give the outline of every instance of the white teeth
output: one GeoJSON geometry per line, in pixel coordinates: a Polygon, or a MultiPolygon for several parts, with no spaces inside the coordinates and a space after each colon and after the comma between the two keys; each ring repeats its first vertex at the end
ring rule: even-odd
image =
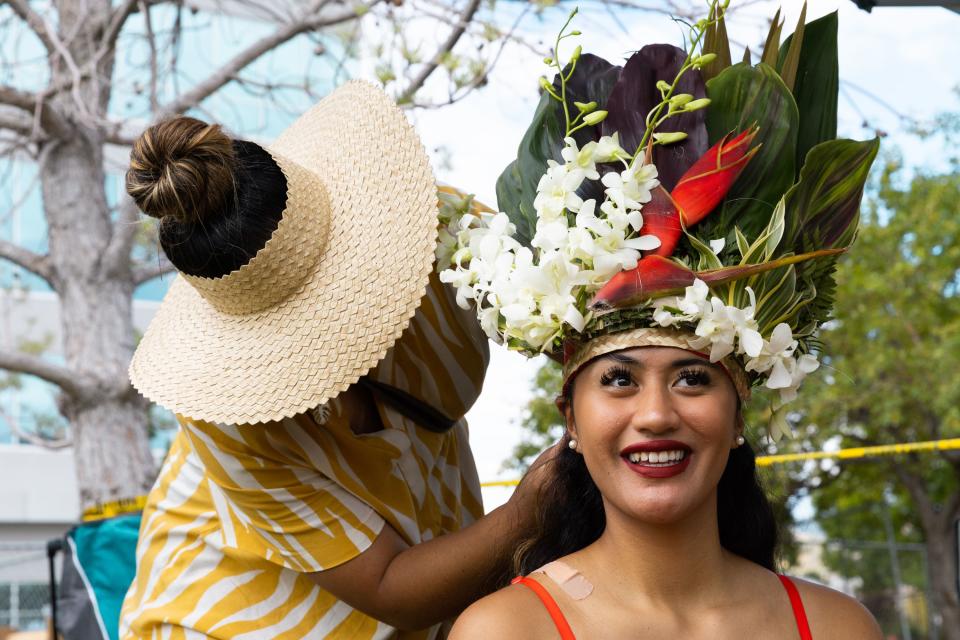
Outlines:
{"type": "Polygon", "coordinates": [[[673,464],[683,460],[686,456],[686,451],[682,450],[669,450],[671,451],[648,452],[633,452],[628,455],[628,460],[633,464],[643,463],[659,465],[668,464],[673,464]]]}

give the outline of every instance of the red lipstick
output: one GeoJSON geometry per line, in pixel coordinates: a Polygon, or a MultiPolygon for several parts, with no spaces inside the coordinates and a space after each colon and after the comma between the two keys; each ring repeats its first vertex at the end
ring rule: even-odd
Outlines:
{"type": "Polygon", "coordinates": [[[689,446],[679,441],[667,440],[655,440],[633,444],[623,449],[620,454],[622,458],[630,469],[644,477],[660,479],[675,476],[683,472],[689,465],[692,450],[689,446]]]}

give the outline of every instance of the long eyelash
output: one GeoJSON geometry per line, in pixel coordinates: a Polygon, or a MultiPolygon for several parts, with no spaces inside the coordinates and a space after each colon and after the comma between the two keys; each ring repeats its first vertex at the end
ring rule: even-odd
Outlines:
{"type": "Polygon", "coordinates": [[[630,370],[621,366],[613,366],[602,374],[600,380],[601,385],[608,385],[616,379],[625,378],[632,381],[632,378],[630,370]]]}
{"type": "Polygon", "coordinates": [[[689,368],[681,370],[678,374],[678,380],[689,378],[695,379],[698,384],[704,385],[709,384],[710,380],[709,372],[705,369],[701,368],[689,368]]]}

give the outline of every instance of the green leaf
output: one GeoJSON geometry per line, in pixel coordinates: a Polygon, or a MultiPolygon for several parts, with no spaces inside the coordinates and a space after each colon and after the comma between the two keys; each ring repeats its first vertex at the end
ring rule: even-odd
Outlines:
{"type": "Polygon", "coordinates": [[[766,238],[763,254],[763,260],[769,260],[774,256],[783,236],[785,228],[785,208],[783,198],[773,210],[774,211],[764,235],[766,238]]]}
{"type": "Polygon", "coordinates": [[[781,49],[778,64],[778,70],[788,89],[794,90],[801,53],[802,46],[805,44],[804,39],[804,34],[806,14],[806,2],[804,2],[794,34],[785,41],[784,45],[781,49]]]}
{"type": "MultiPolygon", "coordinates": [[[[780,251],[785,253],[837,248],[844,249],[850,246],[858,228],[860,205],[864,187],[870,168],[879,148],[879,140],[857,141],[841,139],[821,143],[810,151],[798,182],[785,196],[785,229],[780,251]]],[[[797,274],[804,296],[810,297],[794,325],[825,322],[830,317],[836,290],[835,278],[836,258],[811,261],[797,267],[797,274]]]]}
{"type": "Polygon", "coordinates": [[[698,238],[684,229],[688,240],[699,256],[697,271],[716,269],[722,268],[723,264],[718,257],[707,244],[703,242],[698,238]]]}
{"type": "MultiPolygon", "coordinates": [[[[837,32],[838,26],[837,13],[834,12],[809,23],[803,31],[801,53],[796,72],[796,80],[793,86],[793,92],[799,111],[800,119],[796,151],[798,171],[810,149],[822,142],[836,138],[839,79],[837,52],[837,32]]],[[[792,35],[784,42],[784,49],[792,45],[792,35]]]]}
{"type": "MultiPolygon", "coordinates": [[[[516,240],[528,247],[535,231],[536,215],[533,204],[538,183],[547,169],[547,160],[560,161],[566,125],[562,104],[544,91],[531,122],[519,145],[517,159],[504,170],[497,182],[498,207],[508,215],[517,228],[516,240]]],[[[574,103],[597,101],[600,109],[605,106],[607,98],[617,79],[619,68],[594,55],[585,54],[580,57],[567,85],[567,101],[572,113],[578,113],[574,103]]],[[[599,138],[600,127],[587,127],[573,134],[580,145],[590,140],[599,138]]],[[[553,86],[556,93],[560,94],[560,80],[556,76],[553,86]]],[[[569,64],[564,72],[569,73],[569,64]]]]}
{"type": "Polygon", "coordinates": [[[768,261],[775,255],[775,251],[781,240],[784,230],[784,209],[783,200],[781,199],[762,234],[747,248],[745,252],[741,252],[742,258],[740,264],[743,265],[760,263],[768,261]]]}
{"type": "Polygon", "coordinates": [[[536,222],[536,215],[531,206],[528,211],[523,202],[523,191],[516,159],[505,169],[496,182],[496,194],[498,209],[507,213],[511,221],[516,227],[516,237],[522,244],[528,244],[535,232],[536,222]]]}
{"type": "Polygon", "coordinates": [[[548,93],[543,92],[531,124],[519,145],[517,159],[507,167],[498,180],[497,187],[498,207],[507,214],[517,228],[516,239],[522,244],[528,247],[536,227],[536,215],[533,203],[536,196],[536,187],[547,168],[547,159],[559,159],[565,127],[562,117],[557,117],[558,104],[548,93]],[[519,188],[519,200],[513,199],[517,194],[519,188]]]}
{"type": "Polygon", "coordinates": [[[771,23],[771,25],[761,56],[761,62],[771,66],[776,66],[778,60],[780,47],[780,39],[783,23],[780,19],[780,9],[778,9],[771,23]]]}
{"type": "Polygon", "coordinates": [[[857,227],[861,199],[870,168],[879,148],[879,139],[860,141],[841,139],[821,143],[811,150],[801,171],[800,180],[784,197],[785,213],[785,231],[780,253],[808,251],[825,248],[847,248],[852,241],[857,227]]]}
{"type": "Polygon", "coordinates": [[[716,212],[700,224],[706,227],[698,230],[703,237],[716,237],[736,224],[747,239],[756,238],[767,225],[775,205],[795,181],[795,156],[796,132],[799,116],[792,96],[774,69],[764,63],[754,67],[738,62],[707,83],[707,94],[712,101],[707,113],[707,127],[711,146],[728,133],[744,130],[755,124],[760,128],[754,143],[759,143],[760,149],[743,171],[716,212]]]}
{"type": "Polygon", "coordinates": [[[749,243],[743,234],[738,227],[734,227],[735,234],[737,246],[742,259],[749,251],[749,243]]]}
{"type": "Polygon", "coordinates": [[[758,294],[755,316],[762,334],[767,335],[774,327],[773,320],[783,316],[799,302],[796,290],[796,268],[791,265],[780,269],[763,274],[756,283],[750,284],[758,294]]]}
{"type": "MultiPolygon", "coordinates": [[[[725,17],[721,8],[720,17],[716,23],[708,28],[703,45],[703,54],[713,53],[717,56],[715,60],[701,68],[701,74],[705,82],[711,79],[731,65],[731,56],[729,42],[725,25],[725,17]]],[[[710,19],[714,18],[714,8],[711,8],[710,19]]]]}

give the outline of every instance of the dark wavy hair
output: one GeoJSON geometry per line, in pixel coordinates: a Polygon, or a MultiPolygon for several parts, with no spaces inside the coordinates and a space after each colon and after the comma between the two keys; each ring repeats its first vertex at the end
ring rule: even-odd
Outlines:
{"type": "MultiPolygon", "coordinates": [[[[584,548],[598,539],[605,529],[605,516],[601,494],[589,473],[582,455],[568,448],[569,437],[565,436],[554,459],[549,463],[555,466],[551,474],[552,480],[541,488],[537,505],[536,525],[529,536],[519,545],[514,556],[513,575],[525,575],[549,562],[584,548]]],[[[718,485],[717,509],[720,543],[727,550],[774,572],[778,538],[777,526],[773,511],[757,475],[754,452],[748,442],[732,450],[718,485]]]]}

